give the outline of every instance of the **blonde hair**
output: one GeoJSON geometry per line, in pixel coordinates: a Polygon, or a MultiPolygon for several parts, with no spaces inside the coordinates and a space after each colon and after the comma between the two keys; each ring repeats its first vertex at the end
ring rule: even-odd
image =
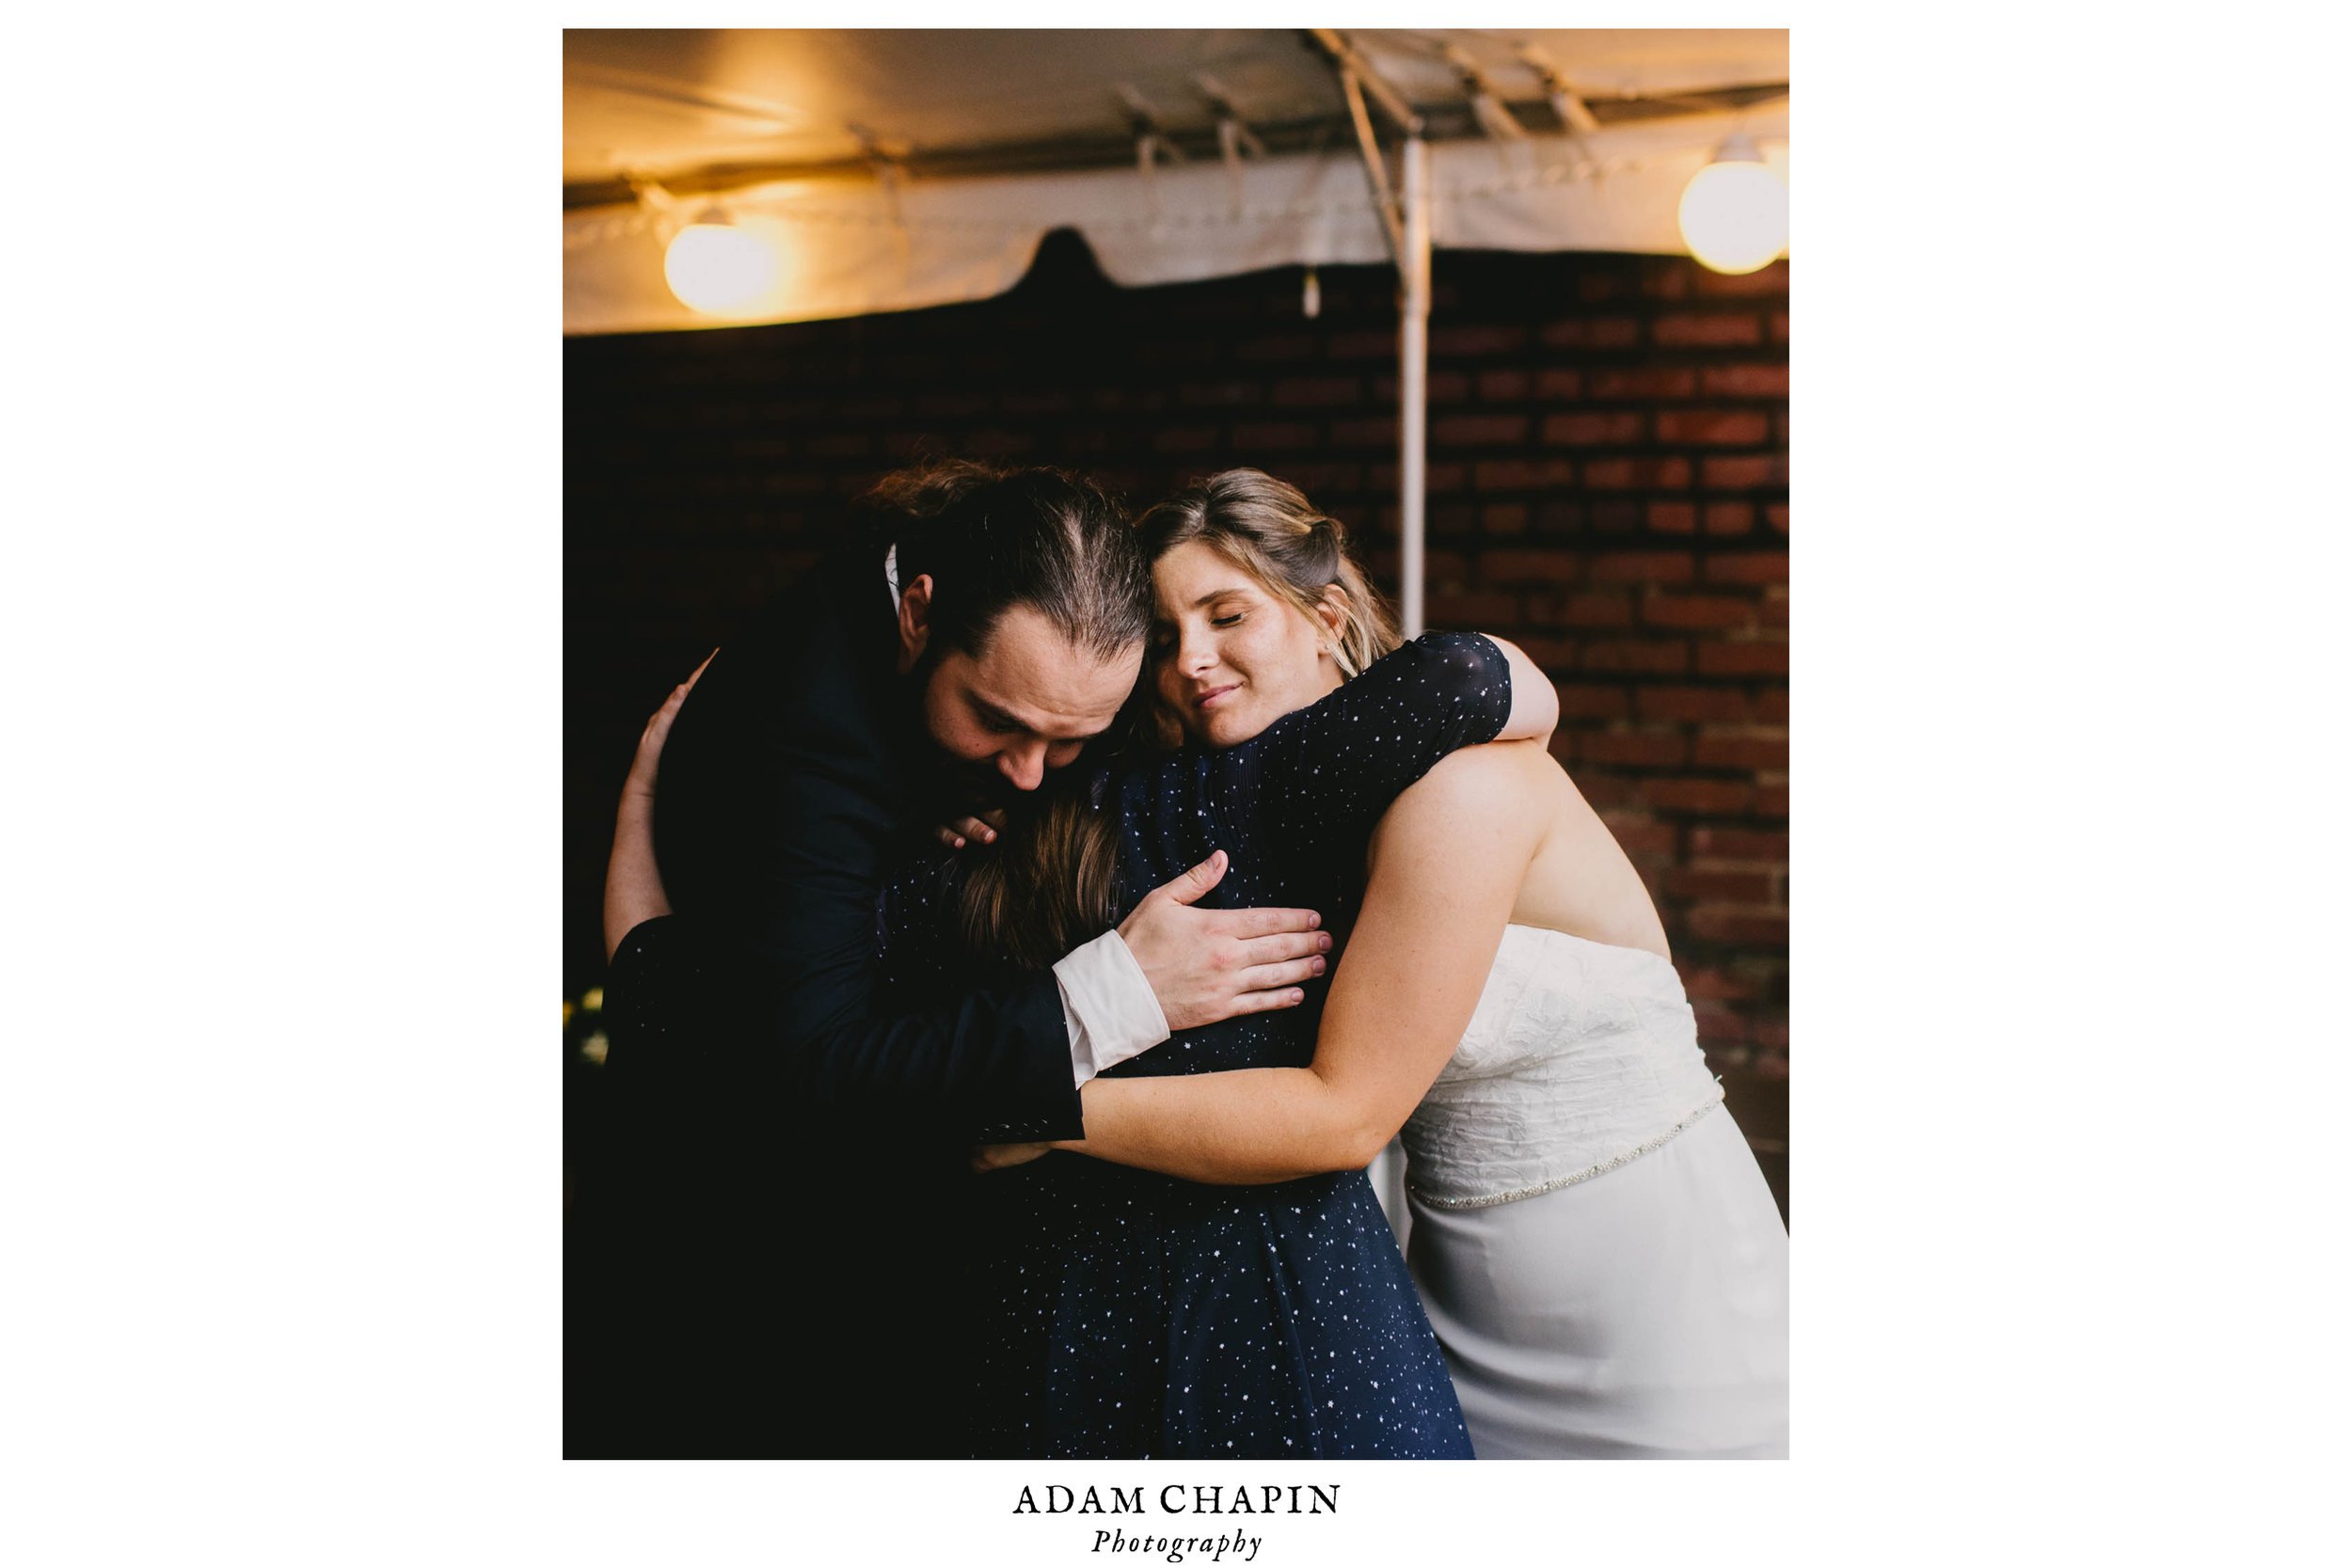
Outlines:
{"type": "Polygon", "coordinates": [[[1333,635],[1330,650],[1343,678],[1351,678],[1401,642],[1392,610],[1347,553],[1344,526],[1314,507],[1297,488],[1255,468],[1236,468],[1198,480],[1147,512],[1137,524],[1147,559],[1154,562],[1174,547],[1196,541],[1206,544],[1319,625],[1331,587],[1341,590],[1341,625],[1333,635]]]}

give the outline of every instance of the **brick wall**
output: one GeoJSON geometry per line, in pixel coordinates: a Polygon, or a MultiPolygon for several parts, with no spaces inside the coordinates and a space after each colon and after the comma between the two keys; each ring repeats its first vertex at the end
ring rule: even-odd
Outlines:
{"type": "MultiPolygon", "coordinates": [[[[1786,263],[1735,279],[1676,258],[1439,252],[1430,337],[1426,611],[1430,625],[1492,630],[1518,641],[1556,680],[1564,712],[1554,750],[1649,881],[1697,1012],[1703,1043],[1786,1208],[1788,1036],[1788,284],[1786,263]]],[[[565,341],[566,993],[595,982],[598,890],[613,798],[643,718],[742,614],[787,582],[824,546],[840,500],[912,457],[956,453],[1083,467],[1143,504],[1188,476],[1246,463],[1285,477],[1349,525],[1376,578],[1393,594],[1396,569],[1394,283],[1384,267],[1326,269],[1320,317],[1304,320],[1295,268],[1200,284],[1123,292],[1103,280],[1080,241],[1056,234],[1021,287],[994,302],[850,321],[565,341]]]]}

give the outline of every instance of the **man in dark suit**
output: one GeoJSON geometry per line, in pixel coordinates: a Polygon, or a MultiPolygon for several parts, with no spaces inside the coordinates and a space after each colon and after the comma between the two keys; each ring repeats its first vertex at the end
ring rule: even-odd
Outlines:
{"type": "Polygon", "coordinates": [[[873,526],[777,601],[702,672],[660,755],[655,871],[616,858],[608,894],[610,1088],[621,1110],[603,1193],[583,1196],[577,1266],[567,1275],[567,1453],[850,1456],[955,1452],[954,1400],[964,1364],[953,1298],[962,1155],[971,1144],[1079,1135],[1079,1085],[1182,1028],[1283,1003],[1322,942],[1309,911],[1194,910],[1215,875],[1200,869],[1155,894],[1121,926],[1029,981],[894,1014],[876,1006],[878,895],[927,827],[975,808],[989,788],[1032,790],[1109,725],[1134,688],[1152,615],[1150,570],[1120,511],[1092,484],[1057,472],[945,465],[885,481],[873,526]]]}

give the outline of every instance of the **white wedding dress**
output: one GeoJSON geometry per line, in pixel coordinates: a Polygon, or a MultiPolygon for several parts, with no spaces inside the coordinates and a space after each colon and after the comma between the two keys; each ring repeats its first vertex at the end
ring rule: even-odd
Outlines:
{"type": "Polygon", "coordinates": [[[1673,965],[1655,954],[1511,925],[1463,1042],[1405,1129],[1410,1220],[1408,1259],[1449,1366],[1476,1452],[1482,1458],[1772,1458],[1788,1454],[1788,1235],[1775,1203],[1698,1050],[1692,1015],[1673,965]]]}

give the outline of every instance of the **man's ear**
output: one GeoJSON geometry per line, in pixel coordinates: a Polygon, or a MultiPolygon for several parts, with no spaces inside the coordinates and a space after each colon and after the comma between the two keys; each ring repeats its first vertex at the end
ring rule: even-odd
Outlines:
{"type": "Polygon", "coordinates": [[[902,674],[911,671],[927,649],[930,637],[930,615],[933,580],[928,573],[916,577],[903,587],[899,599],[897,627],[899,645],[898,671],[902,674]]]}

